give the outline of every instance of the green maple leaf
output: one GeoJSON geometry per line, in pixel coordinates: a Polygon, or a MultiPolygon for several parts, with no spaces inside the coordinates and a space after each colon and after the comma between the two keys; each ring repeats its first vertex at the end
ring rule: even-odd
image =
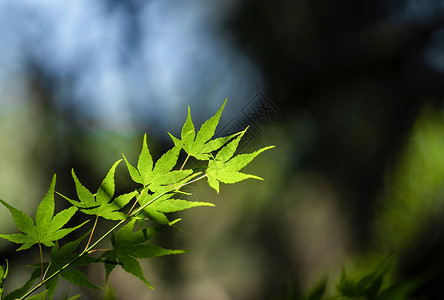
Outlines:
{"type": "Polygon", "coordinates": [[[63,197],[73,205],[79,208],[82,213],[99,216],[111,220],[120,220],[125,219],[127,215],[119,211],[123,207],[136,195],[135,191],[130,193],[121,195],[110,202],[114,195],[115,189],[114,177],[116,168],[121,161],[119,160],[113,164],[98,189],[96,194],[91,193],[88,189],[81,184],[73,169],[72,172],[72,176],[74,180],[78,197],[80,201],[76,201],[60,194],[63,197]]]}
{"type": "Polygon", "coordinates": [[[71,207],[64,210],[54,216],[55,203],[54,202],[54,194],[56,179],[56,175],[54,175],[48,192],[37,208],[35,219],[35,224],[31,217],[0,199],[0,202],[10,211],[15,222],[19,230],[23,232],[23,234],[0,234],[1,237],[15,243],[24,244],[17,250],[25,250],[37,243],[50,247],[54,246],[54,242],[62,238],[71,232],[77,229],[86,223],[86,222],[71,228],[62,228],[71,218],[78,209],[74,207],[71,207]]]}
{"type": "Polygon", "coordinates": [[[168,132],[175,145],[182,147],[186,152],[188,154],[200,160],[209,160],[211,156],[210,153],[218,149],[231,139],[239,133],[237,133],[226,137],[222,137],[210,140],[213,137],[221,115],[227,100],[225,100],[223,104],[216,114],[204,123],[197,134],[195,132],[195,128],[191,118],[190,107],[188,107],[188,115],[181,132],[181,141],[168,132]]]}
{"type": "Polygon", "coordinates": [[[143,258],[150,258],[174,254],[184,253],[184,250],[173,250],[147,244],[145,242],[166,226],[163,226],[159,228],[150,228],[133,232],[133,230],[136,219],[134,217],[114,235],[114,233],[111,238],[113,249],[104,254],[105,260],[106,276],[107,280],[110,272],[114,269],[116,265],[120,265],[125,271],[137,277],[151,288],[153,288],[144,275],[139,263],[136,259],[143,258]]]}
{"type": "Polygon", "coordinates": [[[238,155],[234,157],[233,156],[239,144],[240,140],[245,133],[247,129],[246,129],[240,133],[237,138],[233,140],[221,149],[212,160],[209,161],[208,167],[206,172],[208,179],[208,184],[218,192],[219,192],[219,182],[230,184],[235,183],[250,178],[262,180],[260,177],[253,175],[240,172],[239,171],[254,159],[258,155],[264,151],[273,148],[274,146],[265,147],[252,153],[238,155]]]}
{"type": "Polygon", "coordinates": [[[149,186],[152,191],[162,187],[169,186],[177,182],[182,180],[188,176],[194,171],[190,170],[177,170],[171,171],[177,162],[179,153],[181,148],[177,145],[168,151],[159,158],[153,168],[153,160],[148,148],[145,133],[143,140],[142,149],[138,161],[137,168],[133,167],[123,154],[128,170],[133,181],[141,184],[145,186],[149,186]]]}

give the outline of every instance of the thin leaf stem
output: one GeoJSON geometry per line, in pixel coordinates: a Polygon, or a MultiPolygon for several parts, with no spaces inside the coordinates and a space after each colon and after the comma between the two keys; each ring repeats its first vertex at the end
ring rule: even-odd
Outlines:
{"type": "Polygon", "coordinates": [[[40,241],[38,244],[39,246],[40,257],[41,263],[41,281],[43,281],[43,275],[44,277],[43,270],[43,260],[42,249],[40,241]]]}
{"type": "Polygon", "coordinates": [[[44,274],[43,275],[42,280],[44,280],[44,278],[45,278],[48,271],[50,267],[52,262],[51,261],[48,265],[48,267],[46,269],[44,274]]]}
{"type": "Polygon", "coordinates": [[[91,250],[106,237],[110,234],[121,225],[126,221],[130,218],[129,217],[120,221],[108,231],[94,243],[90,246],[84,250],[84,252],[80,255],[84,255],[86,253],[90,253],[91,250]]]}
{"type": "Polygon", "coordinates": [[[103,252],[107,251],[110,251],[112,249],[94,249],[87,252],[90,253],[101,251],[105,251],[103,252]]]}
{"type": "Polygon", "coordinates": [[[181,171],[183,169],[186,163],[190,156],[190,154],[188,154],[180,169],[181,171]]]}
{"type": "MultiPolygon", "coordinates": [[[[190,156],[190,154],[188,154],[182,165],[179,170],[180,171],[183,169],[186,163],[190,156]]],[[[174,184],[170,184],[170,189],[173,185],[174,184]]]]}
{"type": "Polygon", "coordinates": [[[87,249],[90,243],[94,232],[98,221],[98,217],[100,216],[96,215],[95,221],[90,235],[89,238],[89,239],[85,248],[86,249],[87,249]]]}
{"type": "MultiPolygon", "coordinates": [[[[54,277],[70,266],[82,257],[87,254],[91,253],[93,248],[109,235],[116,229],[132,217],[133,217],[140,213],[143,209],[168,192],[164,192],[139,208],[126,218],[121,220],[103,235],[95,242],[88,247],[83,250],[79,255],[42,281],[40,283],[30,290],[23,296],[18,300],[22,300],[26,298],[54,277]]],[[[172,190],[176,190],[182,187],[197,181],[207,176],[205,173],[204,175],[178,186],[172,190]]]]}
{"type": "Polygon", "coordinates": [[[130,214],[134,208],[137,203],[138,203],[140,198],[145,191],[146,187],[145,186],[139,195],[131,208],[127,214],[127,215],[131,215],[130,214]]]}

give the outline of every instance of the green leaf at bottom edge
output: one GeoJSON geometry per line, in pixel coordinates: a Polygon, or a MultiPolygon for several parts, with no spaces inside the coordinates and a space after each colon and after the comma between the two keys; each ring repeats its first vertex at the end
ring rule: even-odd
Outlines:
{"type": "Polygon", "coordinates": [[[145,283],[146,285],[152,289],[154,289],[154,287],[149,283],[145,277],[144,278],[143,272],[138,261],[134,258],[128,255],[121,253],[116,257],[121,265],[122,268],[127,272],[135,276],[145,283]]]}

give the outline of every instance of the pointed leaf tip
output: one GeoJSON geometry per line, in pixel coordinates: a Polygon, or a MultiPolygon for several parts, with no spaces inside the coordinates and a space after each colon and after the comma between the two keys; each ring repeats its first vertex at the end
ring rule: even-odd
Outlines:
{"type": "Polygon", "coordinates": [[[115,185],[114,178],[116,169],[118,165],[122,160],[122,158],[114,163],[108,172],[106,176],[99,187],[97,192],[96,195],[96,201],[101,204],[106,203],[113,197],[115,190],[115,185]]]}
{"type": "Polygon", "coordinates": [[[127,168],[130,174],[131,179],[135,182],[138,183],[143,184],[143,181],[139,172],[136,168],[131,165],[123,153],[122,155],[123,157],[127,166],[127,168]]]}
{"type": "Polygon", "coordinates": [[[47,193],[44,198],[40,203],[37,209],[35,219],[37,226],[42,228],[38,228],[38,230],[45,228],[49,223],[52,218],[54,211],[55,207],[54,196],[56,180],[56,175],[54,174],[49,188],[47,193]]]}
{"type": "Polygon", "coordinates": [[[196,135],[194,127],[191,120],[190,109],[189,111],[187,119],[182,130],[181,138],[183,145],[184,150],[190,155],[200,160],[209,160],[209,152],[214,150],[213,148],[216,144],[214,143],[207,147],[206,144],[214,136],[215,130],[219,122],[220,117],[226,103],[227,98],[215,115],[208,120],[203,124],[201,126],[196,135]]]}
{"type": "Polygon", "coordinates": [[[137,169],[140,174],[141,180],[145,186],[148,182],[150,177],[153,169],[153,160],[148,147],[147,140],[147,136],[145,132],[143,140],[141,153],[140,153],[137,165],[137,169]]]}

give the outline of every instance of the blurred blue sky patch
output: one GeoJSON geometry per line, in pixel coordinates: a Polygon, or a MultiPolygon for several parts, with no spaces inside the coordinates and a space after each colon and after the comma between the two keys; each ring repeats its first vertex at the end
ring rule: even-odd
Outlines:
{"type": "Polygon", "coordinates": [[[179,1],[170,0],[144,1],[83,0],[73,1],[40,1],[16,0],[0,2],[0,89],[5,90],[10,86],[26,79],[27,68],[31,65],[38,68],[46,76],[58,108],[66,113],[85,120],[89,124],[93,121],[101,127],[130,130],[140,124],[171,128],[182,122],[182,113],[188,104],[192,106],[198,118],[202,114],[202,120],[215,111],[227,96],[238,108],[252,96],[264,84],[257,66],[236,47],[232,39],[222,26],[224,19],[235,7],[232,1],[210,2],[201,0],[179,1]]]}

